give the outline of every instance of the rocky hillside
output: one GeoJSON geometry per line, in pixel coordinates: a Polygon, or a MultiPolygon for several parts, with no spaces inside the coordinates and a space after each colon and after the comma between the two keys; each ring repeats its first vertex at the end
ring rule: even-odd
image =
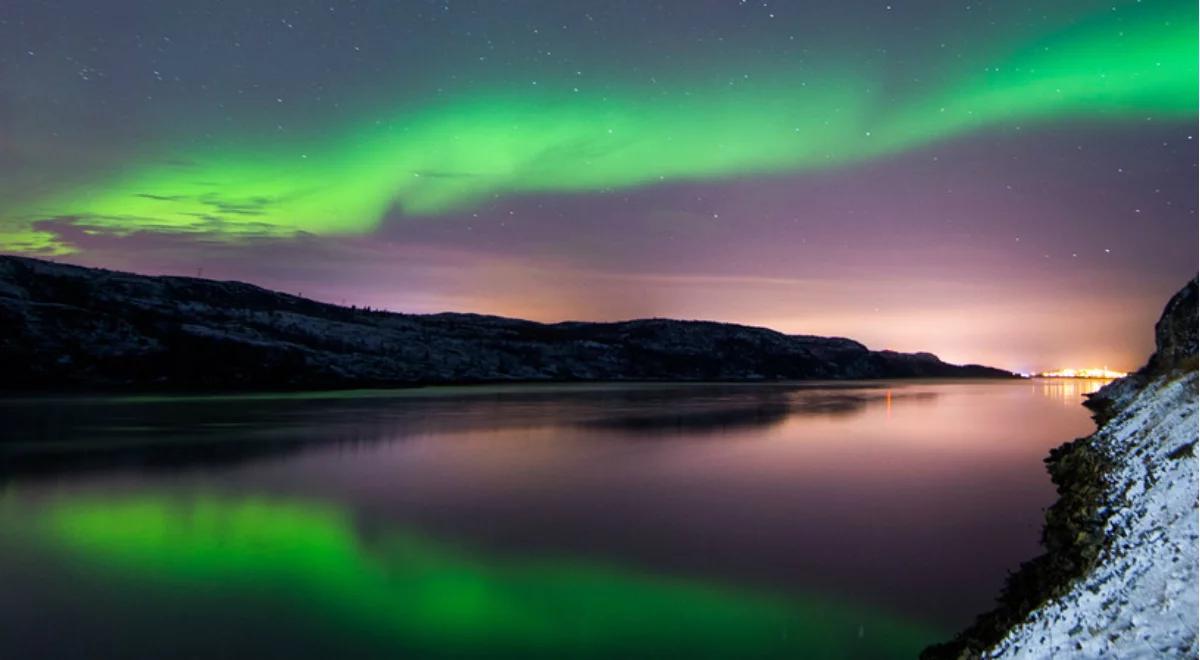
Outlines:
{"type": "Polygon", "coordinates": [[[1200,557],[1198,553],[1198,493],[1197,282],[1195,278],[1171,299],[1156,327],[1156,351],[1143,369],[1100,390],[1088,400],[1100,427],[1095,434],[1055,449],[1046,461],[1061,498],[1048,511],[1042,540],[1048,552],[1024,564],[1010,579],[997,607],[950,643],[926,650],[926,658],[1129,658],[1196,657],[1200,557]]]}
{"type": "Polygon", "coordinates": [[[0,361],[7,366],[3,387],[26,389],[82,387],[279,388],[370,386],[507,381],[844,379],[898,377],[1010,377],[1008,372],[976,365],[952,366],[931,355],[873,351],[849,339],[788,335],[761,328],[709,322],[651,319],[612,323],[569,322],[550,324],[471,314],[408,315],[334,306],[241,283],[178,277],[150,277],[0,255],[0,361]]]}

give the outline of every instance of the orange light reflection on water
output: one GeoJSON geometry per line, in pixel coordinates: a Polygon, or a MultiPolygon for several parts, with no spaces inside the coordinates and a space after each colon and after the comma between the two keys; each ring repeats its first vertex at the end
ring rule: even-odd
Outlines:
{"type": "Polygon", "coordinates": [[[1036,378],[1031,381],[1035,391],[1048,398],[1058,400],[1065,405],[1079,405],[1084,397],[1097,391],[1113,379],[1089,378],[1036,378]]]}

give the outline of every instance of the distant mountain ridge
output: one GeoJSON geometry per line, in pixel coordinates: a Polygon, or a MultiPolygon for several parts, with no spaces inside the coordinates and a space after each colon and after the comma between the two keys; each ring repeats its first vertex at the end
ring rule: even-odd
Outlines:
{"type": "Polygon", "coordinates": [[[713,322],[648,319],[619,322],[566,322],[549,324],[484,315],[452,313],[417,315],[364,310],[321,303],[243,283],[168,276],[145,276],[12,256],[0,256],[0,362],[6,365],[2,388],[49,389],[101,387],[165,387],[207,389],[307,388],[530,381],[749,381],[795,379],[855,379],[917,377],[1013,377],[1009,372],[984,366],[947,364],[931,354],[872,351],[851,339],[788,335],[768,329],[713,322]]]}

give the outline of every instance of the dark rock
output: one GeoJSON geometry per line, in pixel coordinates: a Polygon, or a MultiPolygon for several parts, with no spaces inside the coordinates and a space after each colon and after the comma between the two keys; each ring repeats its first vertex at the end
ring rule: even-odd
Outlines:
{"type": "Polygon", "coordinates": [[[1156,351],[1146,368],[1160,371],[1170,369],[1188,360],[1196,357],[1198,348],[1198,278],[1194,278],[1171,298],[1155,327],[1156,351]]]}

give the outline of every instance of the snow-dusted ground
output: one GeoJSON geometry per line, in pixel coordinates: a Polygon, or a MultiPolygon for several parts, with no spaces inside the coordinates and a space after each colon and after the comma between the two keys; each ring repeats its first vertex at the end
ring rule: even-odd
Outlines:
{"type": "Polygon", "coordinates": [[[1105,499],[1106,531],[1111,541],[1102,551],[1095,569],[1075,585],[1066,596],[1050,601],[1007,635],[987,657],[1000,658],[1160,658],[1197,657],[1198,580],[1198,541],[1197,374],[1194,370],[1186,374],[1162,377],[1138,391],[1131,388],[1117,395],[1114,408],[1121,411],[1093,436],[1094,446],[1114,461],[1115,469],[1108,475],[1105,499]]]}

